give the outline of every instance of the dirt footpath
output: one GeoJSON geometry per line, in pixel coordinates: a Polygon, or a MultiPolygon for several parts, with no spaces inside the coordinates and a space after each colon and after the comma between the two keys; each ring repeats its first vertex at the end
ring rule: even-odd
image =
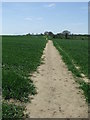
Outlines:
{"type": "Polygon", "coordinates": [[[88,116],[88,106],[83,95],[82,96],[82,91],[78,88],[78,84],[75,81],[71,73],[72,72],[69,72],[66,66],[62,60],[60,55],[59,53],[53,45],[52,41],[49,40],[46,46],[43,57],[44,57],[44,64],[41,64],[41,66],[39,66],[38,71],[33,74],[32,79],[37,88],[37,95],[35,95],[31,102],[32,103],[27,103],[26,107],[27,109],[26,113],[27,112],[31,118],[87,118],[88,116]]]}

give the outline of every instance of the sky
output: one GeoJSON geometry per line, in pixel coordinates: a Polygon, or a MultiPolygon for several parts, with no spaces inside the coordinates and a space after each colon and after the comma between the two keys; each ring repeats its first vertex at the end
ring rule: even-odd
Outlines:
{"type": "Polygon", "coordinates": [[[43,33],[46,31],[51,31],[54,33],[60,33],[65,30],[68,30],[75,34],[87,34],[88,32],[88,3],[86,2],[3,2],[2,5],[2,34],[18,34],[35,33],[43,33]]]}

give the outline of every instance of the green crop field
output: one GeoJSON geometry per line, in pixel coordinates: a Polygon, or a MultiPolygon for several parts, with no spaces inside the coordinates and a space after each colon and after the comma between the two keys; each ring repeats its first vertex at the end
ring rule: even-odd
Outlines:
{"type": "MultiPolygon", "coordinates": [[[[25,109],[23,105],[15,105],[15,103],[9,103],[8,101],[11,99],[15,100],[13,101],[18,101],[22,103],[28,102],[28,96],[36,94],[36,89],[31,79],[30,78],[30,74],[34,72],[41,63],[42,59],[41,58],[44,49],[48,40],[47,41],[45,36],[36,35],[38,36],[28,35],[26,36],[3,36],[2,43],[2,88],[2,92],[3,100],[2,109],[3,119],[10,118],[17,119],[17,118],[21,119],[25,117],[23,112],[25,109]]],[[[53,39],[53,42],[55,46],[61,54],[64,61],[68,67],[69,70],[72,71],[73,75],[79,77],[77,78],[82,78],[81,74],[83,73],[88,79],[88,40],[82,40],[77,39],[77,40],[73,38],[74,39],[53,39]]],[[[86,97],[86,100],[90,102],[90,98],[89,94],[90,94],[88,89],[90,89],[90,85],[89,85],[83,81],[78,81],[80,85],[80,88],[83,89],[84,93],[86,97]]],[[[47,38],[50,39],[52,39],[49,35],[47,38]]]]}
{"type": "MultiPolygon", "coordinates": [[[[3,98],[4,100],[8,100],[12,98],[12,99],[22,101],[20,102],[24,102],[28,101],[28,96],[29,94],[34,95],[36,92],[35,87],[32,81],[32,80],[29,79],[30,73],[34,72],[37,68],[37,66],[39,66],[41,61],[41,57],[47,41],[46,40],[44,36],[3,36],[2,43],[2,53],[3,51],[2,59],[2,63],[3,67],[2,72],[3,79],[2,80],[2,86],[3,90],[2,92],[3,98]]],[[[15,117],[19,116],[23,114],[21,111],[22,109],[14,105],[14,107],[11,106],[13,105],[8,105],[7,103],[3,103],[3,117],[9,117],[6,109],[8,108],[9,111],[12,116],[12,111],[14,114],[15,109],[17,108],[18,111],[17,114],[15,113],[15,117]],[[8,107],[10,106],[10,108],[8,107]]]]}
{"type": "MultiPolygon", "coordinates": [[[[68,40],[62,39],[64,40],[57,39],[53,40],[54,44],[56,47],[61,53],[62,54],[65,56],[64,59],[64,61],[66,56],[66,60],[68,57],[68,61],[66,62],[70,62],[70,61],[77,66],[78,66],[79,70],[79,72],[85,74],[88,78],[88,40],[68,40]]],[[[71,64],[69,65],[69,70],[70,68],[71,67],[73,66],[70,66],[71,65],[73,64],[71,64]]],[[[77,71],[73,71],[71,72],[75,72],[77,71]]],[[[80,75],[78,74],[76,73],[76,75],[80,75]]]]}
{"type": "MultiPolygon", "coordinates": [[[[53,42],[55,46],[62,56],[62,58],[68,67],[69,70],[72,71],[73,75],[78,77],[82,78],[82,73],[88,78],[89,78],[88,73],[88,55],[89,57],[88,52],[88,40],[84,40],[80,39],[82,40],[69,39],[65,40],[67,39],[53,39],[53,42]]],[[[89,86],[86,82],[82,81],[78,81],[76,82],[80,83],[80,88],[83,89],[87,101],[90,102],[90,92],[89,94],[90,84],[89,86]]]]}

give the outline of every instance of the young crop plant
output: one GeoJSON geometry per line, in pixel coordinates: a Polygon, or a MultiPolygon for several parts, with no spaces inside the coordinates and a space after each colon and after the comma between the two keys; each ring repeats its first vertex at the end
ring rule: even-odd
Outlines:
{"type": "Polygon", "coordinates": [[[24,112],[23,114],[24,107],[13,105],[15,104],[9,104],[5,102],[3,102],[2,107],[2,118],[3,120],[10,119],[17,119],[21,120],[24,119],[24,112]]]}
{"type": "MultiPolygon", "coordinates": [[[[46,45],[46,41],[47,42],[44,36],[37,36],[33,35],[27,36],[23,35],[25,36],[3,36],[2,39],[2,53],[3,51],[2,58],[2,90],[3,88],[2,93],[3,99],[6,101],[11,99],[18,100],[22,103],[22,102],[26,102],[30,100],[29,95],[34,95],[37,93],[35,85],[34,85],[32,80],[30,78],[30,74],[31,76],[32,72],[36,71],[38,66],[41,64],[41,57],[43,53],[43,51],[46,45]]],[[[3,115],[4,119],[5,117],[9,118],[10,116],[13,118],[14,118],[13,115],[18,118],[23,116],[23,109],[18,106],[8,104],[4,103],[6,104],[3,104],[3,115]]]]}
{"type": "Polygon", "coordinates": [[[79,40],[71,39],[68,40],[64,39],[53,39],[53,42],[55,46],[62,56],[62,58],[66,64],[68,68],[68,70],[70,70],[73,74],[75,77],[80,78],[76,81],[80,84],[80,88],[84,91],[85,98],[86,96],[86,101],[90,103],[90,92],[89,94],[90,88],[90,84],[89,84],[84,81],[83,80],[82,74],[86,76],[85,77],[88,79],[89,78],[88,73],[88,55],[89,57],[88,52],[88,40],[82,40],[84,41],[77,39],[79,40]]]}

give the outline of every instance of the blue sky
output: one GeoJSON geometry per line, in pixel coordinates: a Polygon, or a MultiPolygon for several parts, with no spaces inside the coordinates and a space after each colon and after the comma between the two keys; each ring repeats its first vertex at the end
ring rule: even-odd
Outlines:
{"type": "Polygon", "coordinates": [[[38,3],[24,2],[4,2],[2,6],[2,27],[3,28],[2,33],[5,34],[18,34],[35,33],[42,33],[46,31],[51,31],[55,33],[59,33],[63,31],[64,30],[69,30],[73,33],[80,33],[84,34],[88,33],[88,3],[86,2],[57,2],[59,3],[51,2],[53,3],[45,2],[41,2],[43,3],[37,2],[38,3]]]}

